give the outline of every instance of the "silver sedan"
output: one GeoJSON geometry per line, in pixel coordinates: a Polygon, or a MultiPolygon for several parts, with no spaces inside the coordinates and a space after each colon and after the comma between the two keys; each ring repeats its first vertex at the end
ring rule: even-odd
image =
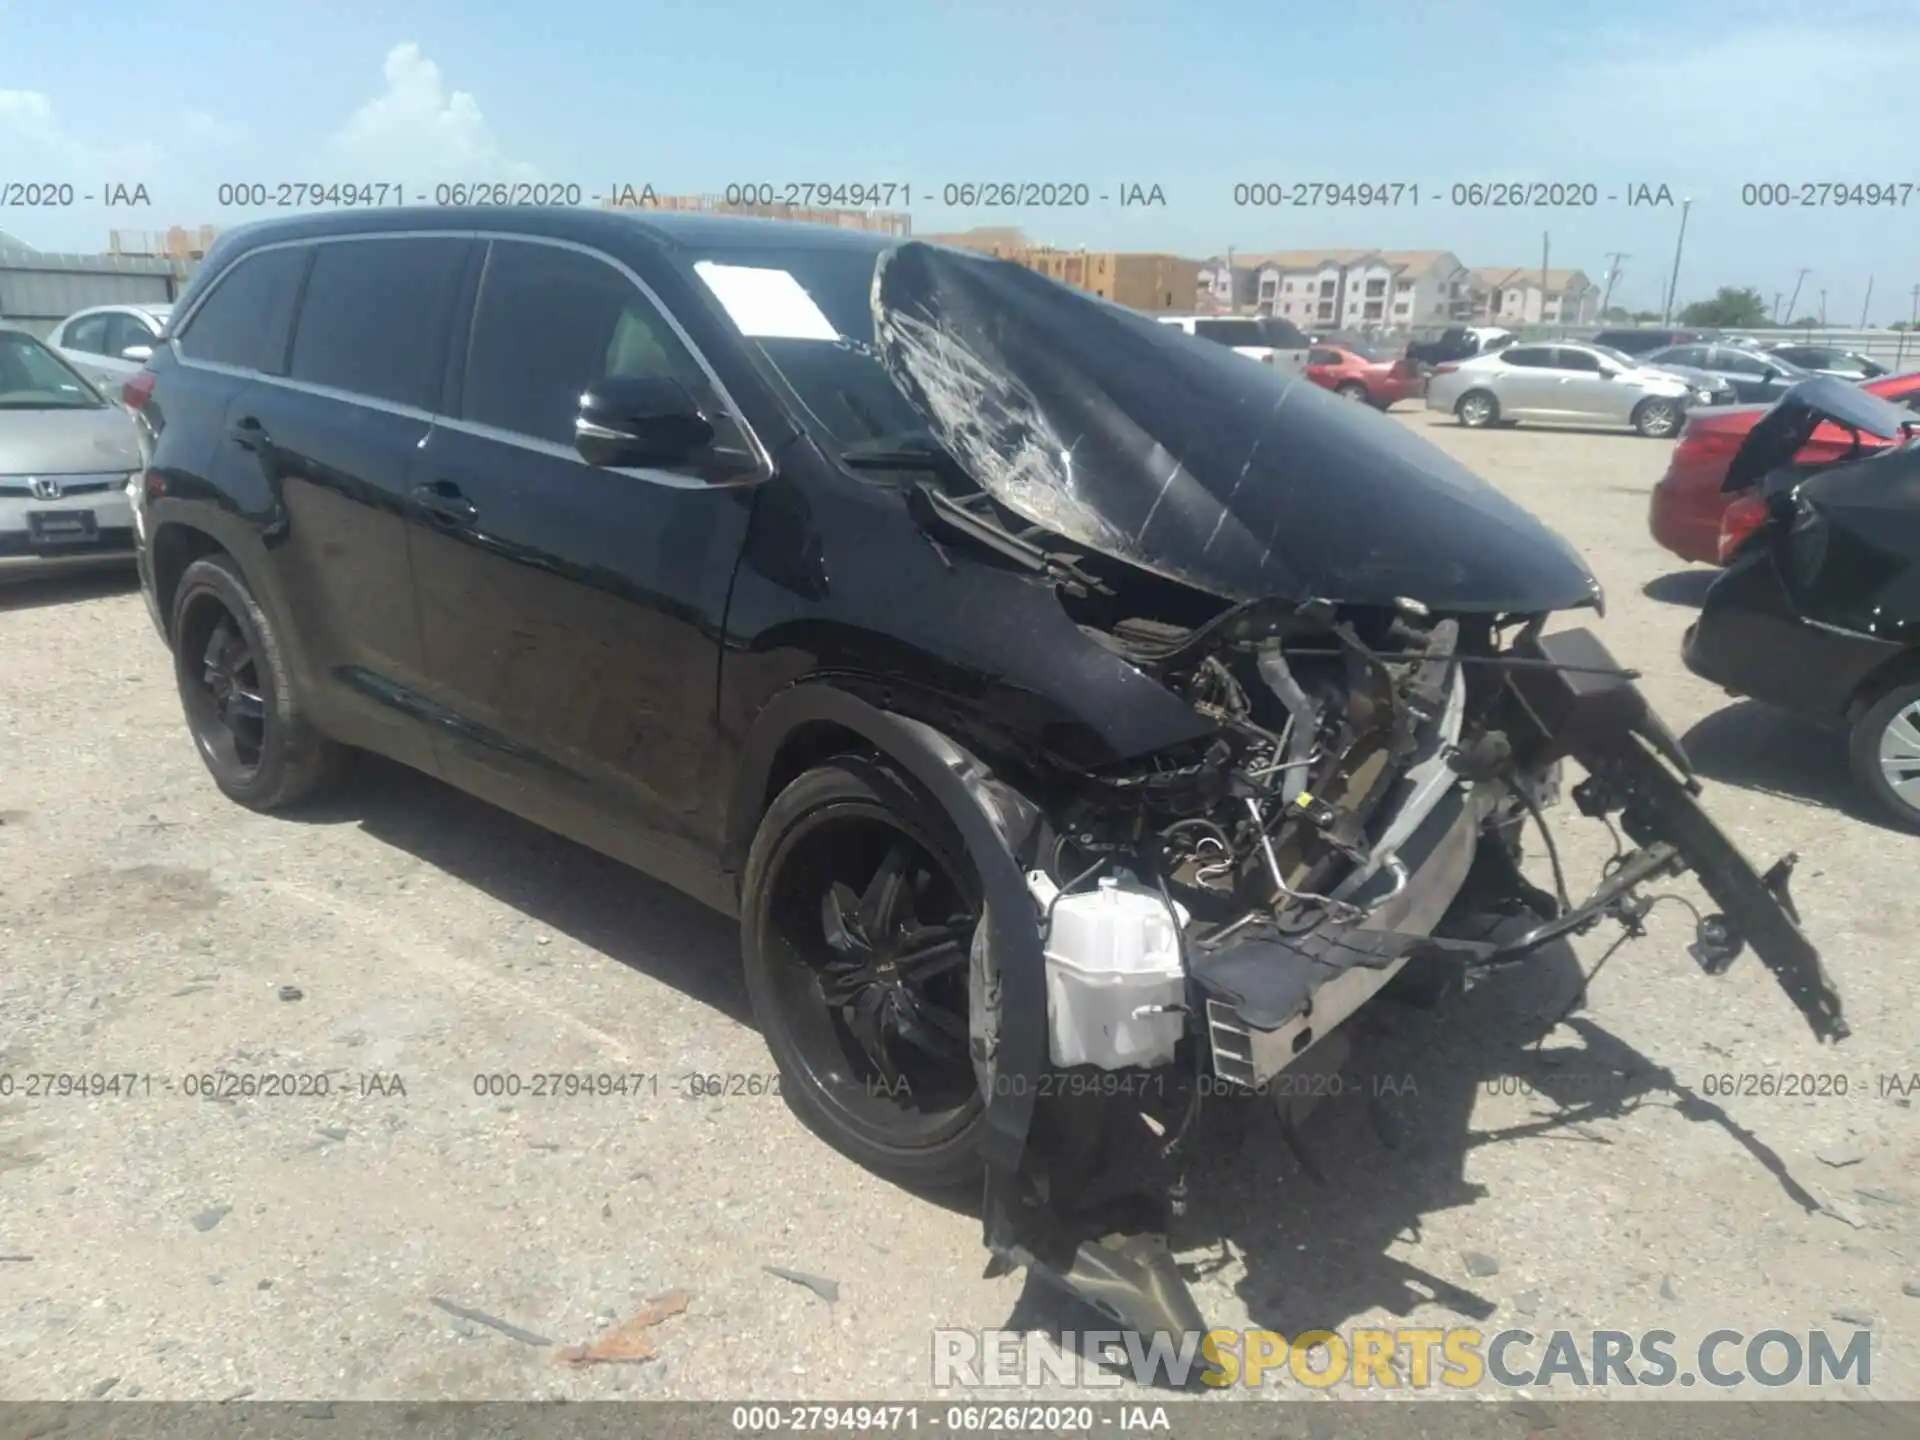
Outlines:
{"type": "Polygon", "coordinates": [[[1523,422],[1623,426],[1652,438],[1673,438],[1681,428],[1688,406],[1712,404],[1713,394],[1706,388],[1672,372],[1641,364],[1627,365],[1610,353],[1581,343],[1522,343],[1488,354],[1437,368],[1428,386],[1427,408],[1454,414],[1463,425],[1474,428],[1523,422]]]}
{"type": "Polygon", "coordinates": [[[133,419],[35,337],[20,329],[0,327],[0,577],[78,565],[132,562],[136,537],[129,488],[141,470],[141,451],[133,419]]]}

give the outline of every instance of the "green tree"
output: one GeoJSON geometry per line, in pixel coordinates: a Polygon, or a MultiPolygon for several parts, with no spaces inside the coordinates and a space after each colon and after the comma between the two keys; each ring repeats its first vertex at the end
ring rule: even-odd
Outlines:
{"type": "Polygon", "coordinates": [[[1760,292],[1749,287],[1740,288],[1721,286],[1710,300],[1692,302],[1679,313],[1681,323],[1719,328],[1754,328],[1768,325],[1768,307],[1760,292]]]}
{"type": "Polygon", "coordinates": [[[1790,322],[1789,328],[1796,328],[1811,329],[1820,327],[1820,321],[1816,316],[1806,315],[1790,322]]]}
{"type": "Polygon", "coordinates": [[[1604,322],[1622,323],[1631,321],[1634,317],[1626,308],[1619,306],[1611,306],[1601,312],[1598,318],[1604,322]]]}
{"type": "Polygon", "coordinates": [[[1641,323],[1659,322],[1664,318],[1661,312],[1649,311],[1635,312],[1631,317],[1634,322],[1641,323]]]}

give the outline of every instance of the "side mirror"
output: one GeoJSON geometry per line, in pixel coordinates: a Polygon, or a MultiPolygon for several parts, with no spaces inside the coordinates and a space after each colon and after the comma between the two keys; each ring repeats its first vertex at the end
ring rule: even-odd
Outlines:
{"type": "Polygon", "coordinates": [[[692,394],[676,381],[663,377],[616,377],[600,381],[582,395],[575,423],[575,448],[588,463],[599,467],[666,466],[686,463],[714,440],[717,431],[692,394]]]}
{"type": "Polygon", "coordinates": [[[153,346],[145,344],[134,344],[122,350],[120,358],[137,363],[145,363],[150,359],[153,353],[153,346]]]}

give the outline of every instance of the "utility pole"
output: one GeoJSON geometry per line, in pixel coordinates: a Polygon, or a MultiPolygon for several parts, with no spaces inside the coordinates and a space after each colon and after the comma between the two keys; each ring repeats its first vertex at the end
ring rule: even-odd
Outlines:
{"type": "Polygon", "coordinates": [[[1663,324],[1670,322],[1677,295],[1677,282],[1691,201],[1689,197],[1682,200],[1682,214],[1666,302],[1663,314],[1663,324]]]}
{"type": "Polygon", "coordinates": [[[1547,303],[1549,291],[1549,276],[1550,232],[1543,232],[1543,245],[1540,275],[1541,304],[1540,319],[1544,323],[1547,317],[1547,303]]]}
{"type": "Polygon", "coordinates": [[[1824,330],[1827,325],[1827,313],[1826,304],[1827,290],[1823,288],[1819,291],[1820,299],[1819,320],[1820,328],[1824,330]]]}
{"type": "Polygon", "coordinates": [[[1904,354],[1908,339],[1920,325],[1920,284],[1916,284],[1911,291],[1913,304],[1907,329],[1901,331],[1897,349],[1895,371],[1899,369],[1904,359],[1904,354]]]}
{"type": "Polygon", "coordinates": [[[1870,274],[1866,289],[1866,295],[1863,305],[1859,326],[1860,330],[1866,330],[1874,282],[1874,277],[1870,274]]]}
{"type": "Polygon", "coordinates": [[[1804,278],[1811,273],[1809,268],[1801,268],[1798,273],[1793,291],[1786,308],[1786,322],[1790,324],[1793,317],[1792,313],[1804,278]]]}
{"type": "Polygon", "coordinates": [[[1611,294],[1618,276],[1620,262],[1631,256],[1625,252],[1612,252],[1607,257],[1609,264],[1606,287],[1599,311],[1602,319],[1609,307],[1611,294]]]}

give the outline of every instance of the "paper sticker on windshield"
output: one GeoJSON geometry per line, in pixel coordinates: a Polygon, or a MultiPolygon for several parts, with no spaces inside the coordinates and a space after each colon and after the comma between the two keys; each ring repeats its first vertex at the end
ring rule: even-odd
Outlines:
{"type": "Polygon", "coordinates": [[[837,340],[841,338],[833,325],[791,273],[781,269],[726,265],[703,261],[693,268],[747,338],[837,340]]]}

